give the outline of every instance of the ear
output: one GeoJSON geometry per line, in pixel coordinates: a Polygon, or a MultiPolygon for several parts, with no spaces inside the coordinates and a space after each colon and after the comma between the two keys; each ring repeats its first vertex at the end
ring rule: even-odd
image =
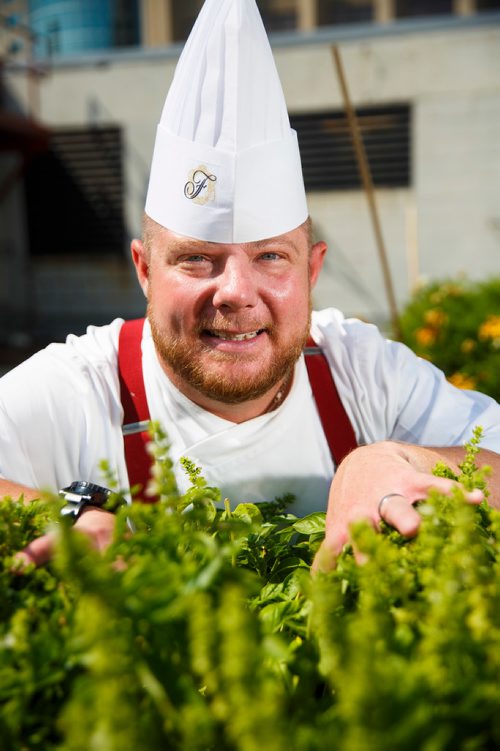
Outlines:
{"type": "Polygon", "coordinates": [[[131,243],[131,253],[133,262],[135,267],[138,280],[142,290],[146,298],[148,297],[149,275],[149,261],[147,252],[141,240],[137,239],[133,239],[131,243]]]}
{"type": "Polygon", "coordinates": [[[311,289],[315,285],[323,265],[324,258],[327,250],[327,246],[325,242],[319,241],[312,246],[309,258],[309,269],[311,289]]]}

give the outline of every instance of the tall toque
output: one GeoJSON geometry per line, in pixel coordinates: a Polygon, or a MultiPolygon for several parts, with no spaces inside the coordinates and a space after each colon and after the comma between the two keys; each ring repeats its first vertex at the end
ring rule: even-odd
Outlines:
{"type": "Polygon", "coordinates": [[[255,0],[206,0],[182,52],[166,99],[157,131],[145,212],[158,223],[180,234],[203,240],[224,243],[250,242],[275,236],[293,229],[304,222],[308,214],[296,133],[290,127],[286,104],[270,46],[255,0]]]}

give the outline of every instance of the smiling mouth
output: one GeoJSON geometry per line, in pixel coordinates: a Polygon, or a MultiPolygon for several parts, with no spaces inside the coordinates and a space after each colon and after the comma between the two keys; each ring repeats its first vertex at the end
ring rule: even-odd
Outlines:
{"type": "Polygon", "coordinates": [[[205,330],[204,333],[210,337],[219,339],[227,341],[244,341],[254,339],[260,334],[264,333],[265,329],[259,329],[254,331],[243,333],[233,333],[225,331],[213,330],[205,330]]]}

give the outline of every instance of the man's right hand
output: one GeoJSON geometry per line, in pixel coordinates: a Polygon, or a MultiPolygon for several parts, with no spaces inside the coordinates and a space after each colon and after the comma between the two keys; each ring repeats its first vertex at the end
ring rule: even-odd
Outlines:
{"type": "MultiPolygon", "coordinates": [[[[103,552],[112,542],[115,523],[115,515],[103,509],[90,507],[83,510],[73,527],[76,531],[85,535],[89,538],[94,548],[103,552]]],[[[22,565],[32,563],[38,566],[45,564],[52,558],[54,547],[55,537],[54,533],[47,533],[31,542],[25,549],[17,554],[16,558],[22,565]]]]}
{"type": "MultiPolygon", "coordinates": [[[[74,529],[88,537],[95,550],[103,551],[112,543],[115,523],[115,515],[103,509],[94,507],[87,507],[82,511],[74,525],[74,529]]],[[[16,558],[20,563],[20,565],[33,563],[37,566],[45,564],[52,558],[55,539],[54,533],[47,533],[31,542],[25,549],[17,553],[16,558]]],[[[13,483],[7,480],[0,479],[0,498],[8,496],[15,499],[23,497],[26,504],[41,497],[40,491],[35,489],[13,483]]]]}

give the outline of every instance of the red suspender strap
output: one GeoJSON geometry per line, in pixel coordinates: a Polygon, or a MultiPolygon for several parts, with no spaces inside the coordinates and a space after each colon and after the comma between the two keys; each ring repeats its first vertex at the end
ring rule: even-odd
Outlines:
{"type": "MultiPolygon", "coordinates": [[[[144,318],[124,322],[119,335],[118,364],[122,404],[124,412],[123,431],[125,454],[130,486],[140,485],[142,489],[139,495],[144,502],[154,502],[157,498],[148,498],[143,492],[149,481],[152,462],[151,456],[145,448],[149,441],[148,424],[150,417],[145,390],[142,369],[142,351],[141,347],[144,318]]],[[[334,461],[338,465],[347,454],[358,446],[352,426],[339,397],[329,365],[322,351],[310,337],[304,351],[307,370],[323,428],[334,461]]]]}
{"type": "Polygon", "coordinates": [[[145,390],[142,368],[142,335],[144,324],[144,319],[136,319],[124,322],[120,331],[118,353],[118,367],[122,405],[124,412],[122,432],[124,440],[125,456],[130,486],[140,485],[139,497],[144,502],[155,502],[157,498],[147,497],[144,492],[149,481],[152,463],[152,458],[145,448],[150,439],[148,428],[150,417],[145,390]]]}
{"type": "Polygon", "coordinates": [[[357,440],[349,418],[341,401],[329,366],[325,356],[322,351],[310,336],[304,351],[305,360],[312,389],[325,435],[333,458],[337,466],[348,453],[358,446],[357,440]]]}

